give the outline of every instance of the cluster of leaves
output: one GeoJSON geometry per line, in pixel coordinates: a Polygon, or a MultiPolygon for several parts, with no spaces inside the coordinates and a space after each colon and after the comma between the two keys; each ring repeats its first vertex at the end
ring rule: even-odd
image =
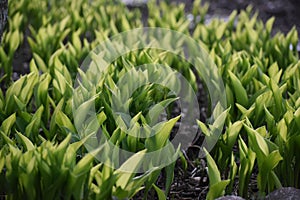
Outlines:
{"type": "MultiPolygon", "coordinates": [[[[113,4],[106,1],[88,2],[90,1],[64,2],[62,6],[60,1],[25,1],[19,2],[9,1],[10,19],[9,26],[4,35],[1,62],[1,69],[4,76],[1,80],[4,89],[0,94],[0,101],[1,135],[0,139],[1,151],[1,193],[13,199],[25,198],[32,199],[71,199],[108,199],[116,197],[121,199],[134,196],[139,190],[144,189],[146,194],[153,187],[160,199],[164,199],[170,188],[173,178],[174,162],[166,167],[166,184],[164,192],[155,185],[162,169],[155,167],[143,174],[129,173],[128,169],[134,172],[141,166],[140,162],[147,151],[154,151],[166,145],[173,126],[178,121],[179,116],[161,123],[154,123],[163,109],[177,100],[174,96],[168,95],[169,90],[158,85],[147,85],[135,92],[128,103],[132,117],[131,121],[123,121],[123,124],[130,124],[129,135],[120,127],[116,123],[112,115],[110,99],[112,94],[110,90],[115,87],[115,83],[124,73],[140,63],[153,63],[157,62],[170,63],[179,62],[177,58],[173,58],[167,55],[158,56],[159,52],[153,52],[152,56],[146,51],[129,54],[111,64],[109,75],[101,85],[101,79],[95,91],[98,96],[96,102],[98,123],[109,141],[131,152],[137,153],[115,170],[93,158],[98,152],[87,153],[82,145],[86,139],[80,137],[75,125],[81,120],[73,117],[72,103],[73,87],[77,73],[85,76],[84,72],[78,70],[81,61],[87,56],[88,52],[100,42],[117,33],[136,27],[141,27],[140,11],[130,11],[122,4],[113,4]],[[28,42],[32,58],[29,64],[30,72],[14,82],[11,82],[13,68],[12,61],[16,50],[21,47],[23,39],[28,42]],[[145,140],[130,136],[140,134],[138,127],[142,125],[146,126],[150,121],[154,137],[145,140]],[[161,56],[159,61],[152,59],[161,56]]],[[[73,112],[79,112],[89,101],[73,112]]],[[[175,158],[179,152],[171,149],[175,158]]],[[[137,77],[143,72],[135,71],[137,77]]],[[[191,70],[186,69],[187,73],[191,76],[191,70]]],[[[79,117],[85,118],[84,114],[80,113],[79,117]]]]}
{"type": "MultiPolygon", "coordinates": [[[[274,18],[269,19],[264,25],[257,17],[258,13],[252,14],[251,6],[237,16],[237,12],[233,12],[227,21],[213,20],[208,26],[201,23],[197,25],[193,34],[194,38],[199,38],[207,47],[215,61],[222,75],[226,89],[227,102],[230,107],[227,117],[226,129],[211,154],[215,160],[208,159],[209,176],[211,177],[209,200],[225,193],[231,194],[238,176],[238,195],[248,198],[249,193],[249,185],[252,174],[258,171],[257,180],[257,185],[261,196],[283,186],[291,186],[299,188],[300,183],[298,176],[300,161],[297,153],[300,140],[299,108],[299,84],[300,66],[297,49],[298,37],[295,27],[285,36],[281,32],[272,36],[272,26],[274,22],[274,18]],[[226,179],[220,182],[222,176],[226,179]]],[[[203,131],[205,125],[200,122],[203,131]]]]}
{"type": "MultiPolygon", "coordinates": [[[[95,96],[98,123],[109,141],[125,150],[137,153],[117,169],[113,169],[93,158],[104,144],[88,154],[82,145],[89,135],[84,138],[79,137],[77,126],[88,113],[84,113],[74,119],[72,107],[73,103],[78,105],[76,113],[91,102],[76,97],[77,103],[72,97],[76,74],[80,74],[83,81],[94,79],[78,68],[90,50],[102,41],[118,33],[143,26],[140,10],[129,10],[122,4],[113,2],[84,0],[76,1],[68,1],[11,0],[9,4],[9,24],[0,47],[0,65],[1,75],[6,74],[0,80],[6,89],[0,92],[0,192],[13,199],[27,198],[38,199],[104,199],[133,197],[139,190],[144,189],[146,195],[151,188],[155,189],[160,200],[166,198],[173,179],[174,163],[165,168],[166,180],[164,191],[155,185],[162,169],[155,168],[142,174],[129,173],[122,170],[130,168],[133,172],[142,165],[140,161],[146,153],[159,149],[167,144],[172,128],[180,117],[170,118],[166,122],[154,123],[165,107],[170,110],[177,99],[168,89],[155,84],[148,84],[140,88],[122,105],[130,107],[130,118],[113,116],[112,105],[113,91],[119,91],[117,82],[122,82],[122,75],[129,72],[138,80],[147,79],[151,70],[139,69],[133,67],[149,63],[163,63],[181,72],[196,91],[196,79],[189,63],[167,53],[156,50],[139,50],[125,55],[108,66],[106,79],[99,80],[95,89],[83,84],[81,90],[90,92],[87,97],[95,96]],[[23,76],[15,82],[11,82],[13,69],[12,65],[15,52],[27,41],[32,55],[30,63],[30,73],[23,76]],[[141,126],[155,131],[154,137],[139,138],[141,126]]],[[[259,192],[263,195],[281,186],[290,186],[299,187],[300,158],[297,152],[300,141],[300,65],[296,48],[298,40],[296,30],[292,29],[286,36],[280,33],[271,36],[274,17],[265,24],[257,18],[257,14],[253,15],[250,8],[239,13],[233,12],[227,21],[216,19],[205,25],[207,6],[201,5],[201,1],[195,1],[192,12],[193,18],[191,22],[185,13],[183,5],[177,6],[163,2],[158,5],[154,2],[149,1],[147,25],[168,28],[185,33],[193,38],[208,51],[217,66],[225,84],[227,100],[229,108],[222,116],[226,116],[226,126],[217,144],[207,157],[208,172],[210,183],[210,190],[206,199],[213,199],[226,193],[232,193],[235,182],[238,176],[239,196],[247,197],[251,175],[257,168],[258,172],[257,180],[259,192]]],[[[206,136],[213,135],[205,122],[198,121],[199,127],[206,136]]],[[[162,77],[172,84],[179,84],[170,77],[162,77]]],[[[181,153],[175,149],[170,149],[176,155],[181,153]]],[[[180,41],[173,41],[174,45],[181,45],[180,41]]],[[[165,73],[153,68],[154,73],[165,73]]]]}

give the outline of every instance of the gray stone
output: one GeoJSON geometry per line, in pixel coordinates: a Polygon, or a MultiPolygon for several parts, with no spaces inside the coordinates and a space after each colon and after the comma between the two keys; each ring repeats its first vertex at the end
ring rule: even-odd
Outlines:
{"type": "Polygon", "coordinates": [[[300,200],[300,189],[298,189],[290,187],[283,187],[285,188],[281,188],[272,192],[268,195],[266,197],[267,200],[300,200]]]}
{"type": "Polygon", "coordinates": [[[217,198],[216,200],[246,200],[242,198],[241,197],[232,195],[227,195],[229,196],[225,196],[217,198]]]}

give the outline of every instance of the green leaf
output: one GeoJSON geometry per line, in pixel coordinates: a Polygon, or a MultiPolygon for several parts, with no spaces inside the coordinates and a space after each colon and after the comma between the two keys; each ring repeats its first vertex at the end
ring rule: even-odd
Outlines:
{"type": "Polygon", "coordinates": [[[113,173],[118,175],[118,178],[116,182],[116,186],[120,187],[124,189],[128,184],[129,183],[131,178],[133,177],[135,172],[137,172],[139,167],[142,163],[142,161],[146,153],[146,150],[142,150],[144,151],[138,151],[140,152],[136,153],[123,163],[123,164],[113,173]]]}
{"type": "Polygon", "coordinates": [[[74,168],[72,172],[75,176],[79,176],[85,173],[90,170],[92,162],[94,161],[96,155],[102,150],[104,146],[102,144],[102,146],[95,150],[85,155],[77,164],[74,168]]]}
{"type": "Polygon", "coordinates": [[[222,38],[227,27],[227,23],[222,23],[222,24],[218,26],[215,33],[216,35],[216,39],[219,40],[222,38]]]}
{"type": "Polygon", "coordinates": [[[153,185],[153,186],[158,196],[158,199],[161,200],[166,200],[166,197],[164,192],[158,187],[154,184],[153,185]]]}
{"type": "Polygon", "coordinates": [[[24,110],[26,108],[26,104],[21,101],[16,95],[12,96],[14,97],[14,100],[19,110],[24,110]]]}
{"type": "Polygon", "coordinates": [[[228,193],[230,193],[234,190],[233,189],[235,182],[235,178],[237,173],[238,167],[235,161],[235,159],[234,152],[231,152],[230,167],[231,165],[229,174],[228,178],[230,179],[230,183],[227,189],[228,193]]]}
{"type": "Polygon", "coordinates": [[[41,124],[41,117],[43,113],[44,109],[43,105],[42,107],[41,105],[33,116],[30,123],[29,124],[26,128],[25,131],[25,135],[28,137],[33,136],[37,136],[39,133],[39,128],[41,124]]]}
{"type": "Polygon", "coordinates": [[[204,135],[205,133],[206,136],[210,136],[211,134],[209,130],[205,124],[206,123],[204,123],[199,120],[197,120],[197,123],[204,135]]]}
{"type": "Polygon", "coordinates": [[[80,33],[80,30],[75,32],[72,34],[72,42],[75,48],[78,52],[82,49],[82,45],[79,37],[80,33]]]}
{"type": "Polygon", "coordinates": [[[236,122],[230,126],[226,132],[227,134],[227,142],[226,146],[228,149],[232,149],[234,145],[235,144],[239,133],[243,125],[244,124],[240,121],[238,121],[236,122]]]}
{"type": "Polygon", "coordinates": [[[173,163],[165,167],[167,168],[165,168],[166,174],[166,181],[165,194],[168,195],[169,191],[170,191],[172,182],[173,182],[174,176],[174,171],[176,162],[173,162],[173,163]]]}
{"type": "Polygon", "coordinates": [[[69,118],[61,111],[58,111],[55,119],[56,123],[62,128],[66,128],[73,133],[76,133],[76,130],[73,124],[69,118]]]}
{"type": "Polygon", "coordinates": [[[243,119],[247,117],[247,118],[251,118],[251,117],[253,113],[254,110],[255,112],[255,106],[252,105],[248,110],[241,105],[237,103],[235,104],[236,106],[242,114],[243,115],[239,118],[243,119]]]}
{"type": "Polygon", "coordinates": [[[206,154],[206,157],[208,168],[209,183],[210,187],[220,182],[221,182],[221,178],[220,173],[216,164],[214,160],[207,151],[205,148],[204,150],[206,154]]]}
{"type": "Polygon", "coordinates": [[[48,89],[51,79],[51,78],[50,74],[46,73],[41,76],[39,84],[37,88],[37,104],[39,105],[44,104],[46,106],[47,103],[48,89]]]}
{"type": "Polygon", "coordinates": [[[275,20],[275,17],[271,17],[266,23],[266,27],[267,33],[269,33],[270,34],[272,30],[273,25],[275,20]]]}
{"type": "Polygon", "coordinates": [[[154,105],[149,111],[147,116],[146,117],[146,118],[150,123],[152,125],[156,124],[160,114],[161,114],[163,110],[164,111],[165,108],[173,102],[174,102],[180,98],[169,98],[167,99],[162,101],[157,104],[154,105]]]}
{"type": "Polygon", "coordinates": [[[74,112],[74,123],[76,127],[82,127],[83,122],[85,121],[88,116],[89,112],[91,112],[92,106],[94,106],[96,97],[94,97],[84,102],[79,106],[77,108],[74,112]]]}
{"type": "Polygon", "coordinates": [[[245,197],[247,196],[248,190],[248,186],[250,178],[253,168],[256,157],[256,155],[250,148],[249,150],[242,138],[243,137],[239,137],[239,142],[238,140],[239,145],[240,159],[239,174],[238,172],[239,180],[239,195],[245,197]]]}
{"type": "Polygon", "coordinates": [[[270,79],[270,84],[269,82],[272,91],[273,93],[274,98],[276,107],[275,111],[276,113],[276,117],[277,119],[282,115],[283,111],[283,104],[282,106],[283,99],[282,95],[278,86],[274,81],[273,79],[270,79]]]}
{"type": "Polygon", "coordinates": [[[5,52],[2,45],[1,47],[0,45],[0,54],[1,62],[4,63],[8,63],[9,58],[7,54],[5,52]]]}
{"type": "Polygon", "coordinates": [[[209,200],[213,200],[224,195],[224,191],[229,183],[230,183],[230,180],[225,180],[221,181],[210,186],[209,188],[209,192],[207,194],[206,199],[209,200]]]}
{"type": "Polygon", "coordinates": [[[283,160],[282,156],[280,154],[279,150],[276,150],[272,152],[267,156],[262,165],[261,173],[263,174],[271,172],[271,170],[275,168],[281,160],[283,160]]]}
{"type": "Polygon", "coordinates": [[[34,53],[33,52],[33,57],[37,65],[41,71],[46,72],[48,71],[48,68],[43,60],[38,54],[34,53]]]}
{"type": "Polygon", "coordinates": [[[38,81],[38,74],[31,72],[30,74],[26,75],[27,79],[26,77],[25,85],[23,85],[21,90],[18,96],[18,97],[23,103],[27,104],[31,98],[33,93],[34,89],[35,86],[38,81]]]}
{"type": "Polygon", "coordinates": [[[18,132],[17,133],[18,135],[22,141],[25,146],[28,152],[29,151],[34,149],[34,145],[33,144],[27,137],[22,134],[18,132]]]}
{"type": "Polygon", "coordinates": [[[4,148],[0,149],[0,171],[2,172],[3,169],[5,165],[5,157],[4,148]]]}
{"type": "Polygon", "coordinates": [[[16,115],[15,113],[13,114],[7,118],[2,122],[1,128],[0,130],[2,130],[4,134],[6,134],[8,136],[10,135],[11,129],[14,124],[16,120],[16,115]]]}
{"type": "Polygon", "coordinates": [[[294,119],[299,129],[300,129],[300,106],[294,113],[294,119]]]}
{"type": "Polygon", "coordinates": [[[275,128],[275,123],[276,125],[275,121],[276,122],[273,115],[270,113],[268,109],[264,106],[265,113],[267,125],[268,125],[268,130],[269,128],[270,132],[274,129],[272,128],[275,128]]]}
{"type": "Polygon", "coordinates": [[[180,116],[178,116],[174,118],[163,124],[162,128],[160,128],[154,136],[147,139],[146,142],[146,148],[151,151],[154,151],[159,149],[163,147],[166,143],[170,135],[172,129],[177,121],[179,120],[180,116]]]}
{"type": "Polygon", "coordinates": [[[5,142],[10,145],[13,146],[15,145],[15,142],[6,135],[1,131],[0,132],[5,142]]]}
{"type": "Polygon", "coordinates": [[[60,162],[62,162],[64,158],[65,152],[66,154],[66,150],[69,144],[70,144],[71,134],[68,134],[66,138],[59,144],[55,150],[55,152],[58,156],[56,157],[58,157],[60,162]]]}
{"type": "MultiPolygon", "coordinates": [[[[261,165],[261,166],[259,169],[259,173],[257,178],[258,182],[258,186],[260,190],[260,191],[264,192],[266,188],[267,185],[275,184],[277,183],[277,179],[275,177],[275,181],[274,178],[272,183],[270,178],[272,177],[271,173],[273,169],[277,166],[280,161],[283,160],[278,150],[277,150],[275,151],[274,151],[267,156],[261,165]]],[[[274,175],[276,176],[275,173],[274,175]]]]}
{"type": "Polygon", "coordinates": [[[11,56],[13,55],[11,54],[15,52],[14,51],[18,48],[20,41],[19,32],[20,31],[16,30],[12,33],[10,40],[10,41],[9,45],[10,44],[9,48],[10,46],[9,51],[11,56]]]}
{"type": "Polygon", "coordinates": [[[249,138],[251,142],[251,147],[253,150],[258,156],[260,160],[261,161],[265,159],[265,157],[269,155],[269,151],[268,146],[266,142],[262,136],[256,131],[251,128],[245,124],[244,123],[244,128],[245,128],[248,134],[249,138]]]}
{"type": "Polygon", "coordinates": [[[258,71],[258,65],[254,64],[256,65],[254,65],[249,69],[247,70],[245,74],[242,78],[241,81],[242,85],[248,85],[251,81],[252,80],[256,77],[257,77],[258,71]]]}
{"type": "Polygon", "coordinates": [[[247,93],[245,89],[240,81],[232,72],[228,71],[234,91],[234,94],[236,98],[237,102],[238,103],[245,107],[247,107],[248,103],[248,98],[247,93]]]}
{"type": "Polygon", "coordinates": [[[55,108],[50,121],[50,135],[46,136],[48,137],[52,137],[55,134],[56,128],[57,127],[56,120],[55,121],[57,113],[62,109],[65,102],[64,103],[64,99],[61,99],[56,106],[56,108],[55,108]]]}
{"type": "Polygon", "coordinates": [[[29,64],[30,72],[37,73],[38,75],[39,71],[37,67],[34,59],[31,59],[30,63],[29,64]]]}
{"type": "Polygon", "coordinates": [[[222,105],[218,103],[213,112],[213,116],[215,120],[212,125],[210,123],[209,125],[209,129],[210,135],[206,137],[203,143],[203,146],[208,149],[209,148],[215,145],[215,144],[219,138],[222,132],[226,118],[227,118],[230,108],[227,109],[223,111],[222,105]]]}

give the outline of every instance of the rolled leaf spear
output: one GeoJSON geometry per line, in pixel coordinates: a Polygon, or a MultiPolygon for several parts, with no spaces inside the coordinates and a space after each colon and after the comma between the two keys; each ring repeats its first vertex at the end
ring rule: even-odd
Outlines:
{"type": "Polygon", "coordinates": [[[0,0],[0,44],[2,40],[2,36],[5,25],[7,21],[8,9],[8,0],[0,0]]]}

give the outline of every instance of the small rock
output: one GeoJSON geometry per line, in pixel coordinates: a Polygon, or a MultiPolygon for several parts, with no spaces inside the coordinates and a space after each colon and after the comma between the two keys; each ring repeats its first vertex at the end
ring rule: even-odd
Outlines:
{"type": "Polygon", "coordinates": [[[285,187],[274,191],[268,195],[266,197],[267,200],[299,200],[300,198],[300,189],[298,189],[290,187],[285,187]]]}
{"type": "Polygon", "coordinates": [[[229,196],[225,196],[217,198],[216,200],[246,200],[242,198],[241,197],[232,195],[227,195],[229,196]]]}
{"type": "Polygon", "coordinates": [[[147,4],[148,0],[122,0],[122,2],[126,5],[134,6],[138,6],[142,5],[147,4]]]}

